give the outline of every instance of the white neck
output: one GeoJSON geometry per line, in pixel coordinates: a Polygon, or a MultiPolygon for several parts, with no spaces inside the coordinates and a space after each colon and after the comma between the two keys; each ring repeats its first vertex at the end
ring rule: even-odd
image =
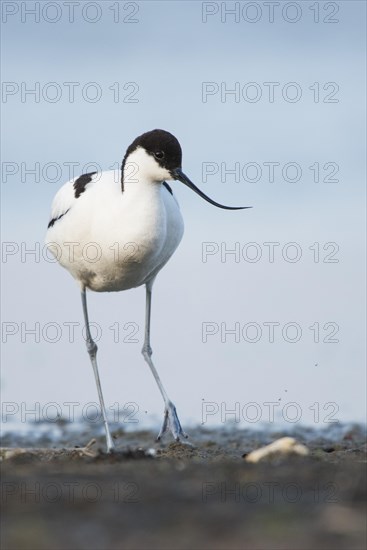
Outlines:
{"type": "Polygon", "coordinates": [[[160,167],[156,160],[142,148],[139,147],[130,154],[126,160],[123,173],[124,189],[133,185],[150,185],[162,182],[167,179],[173,179],[167,169],[160,167]]]}

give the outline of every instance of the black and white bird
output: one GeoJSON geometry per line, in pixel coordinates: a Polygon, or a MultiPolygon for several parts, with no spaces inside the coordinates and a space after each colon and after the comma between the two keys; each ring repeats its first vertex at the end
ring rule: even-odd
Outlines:
{"type": "Polygon", "coordinates": [[[150,343],[150,329],[152,286],[158,273],[168,261],[180,243],[184,230],[184,224],[178,203],[165,180],[179,180],[208,202],[220,208],[235,210],[249,207],[228,207],[215,202],[198,189],[181,170],[182,154],[181,147],[177,139],[167,131],[157,129],[145,133],[135,139],[126,151],[120,170],[113,170],[100,173],[94,172],[70,180],[59,190],[54,199],[46,239],[47,246],[61,265],[69,271],[79,284],[86,329],[86,343],[95,377],[106,434],[108,453],[114,449],[114,443],[110,433],[97,365],[97,346],[91,336],[87,310],[86,289],[101,292],[121,291],[145,285],[146,289],[146,307],[145,336],[142,353],[157,383],[165,404],[163,425],[157,439],[170,429],[176,440],[187,436],[183,431],[174,405],[167,395],[152,360],[152,349],[150,343]]]}

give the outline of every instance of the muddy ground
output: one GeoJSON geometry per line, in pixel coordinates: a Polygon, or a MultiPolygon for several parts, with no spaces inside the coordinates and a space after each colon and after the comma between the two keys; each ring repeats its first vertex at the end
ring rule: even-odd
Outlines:
{"type": "Polygon", "coordinates": [[[103,453],[103,438],[99,435],[91,453],[71,449],[76,445],[85,446],[91,438],[91,432],[70,433],[67,425],[60,430],[57,443],[46,433],[39,438],[8,433],[3,439],[2,447],[41,447],[47,451],[25,452],[11,456],[9,452],[2,452],[2,550],[115,550],[120,549],[143,550],[197,550],[201,549],[226,550],[364,550],[366,546],[366,442],[364,430],[359,426],[335,426],[319,431],[297,428],[291,433],[246,430],[233,428],[207,430],[202,427],[190,430],[190,444],[155,442],[155,433],[148,431],[132,432],[114,431],[118,451],[112,457],[103,453]],[[251,451],[285,435],[291,435],[310,449],[309,456],[274,457],[257,464],[247,463],[244,456],[251,451]]]}

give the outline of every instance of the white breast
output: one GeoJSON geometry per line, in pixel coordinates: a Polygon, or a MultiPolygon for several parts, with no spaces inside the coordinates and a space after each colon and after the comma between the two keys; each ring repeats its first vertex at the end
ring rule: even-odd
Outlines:
{"type": "Polygon", "coordinates": [[[51,219],[56,219],[54,225],[47,230],[46,241],[47,245],[62,266],[66,268],[82,285],[96,291],[119,291],[139,286],[152,279],[165,264],[176,249],[183,235],[183,221],[177,201],[161,183],[144,184],[140,181],[126,185],[122,194],[119,171],[108,171],[96,175],[87,185],[85,191],[76,199],[73,186],[75,180],[68,181],[60,190],[55,197],[52,209],[51,219]]]}

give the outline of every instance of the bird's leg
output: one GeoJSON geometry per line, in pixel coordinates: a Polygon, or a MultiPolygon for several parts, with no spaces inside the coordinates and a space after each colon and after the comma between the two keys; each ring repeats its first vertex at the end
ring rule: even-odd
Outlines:
{"type": "Polygon", "coordinates": [[[107,417],[101,386],[98,370],[97,361],[96,357],[98,348],[96,344],[93,340],[91,336],[88,316],[86,296],[86,291],[84,287],[81,292],[83,311],[84,316],[86,331],[86,342],[87,350],[89,354],[94,373],[103,419],[106,434],[107,450],[108,454],[114,450],[114,443],[111,436],[107,420],[107,417]]]}
{"type": "Polygon", "coordinates": [[[145,329],[145,337],[142,352],[145,360],[149,366],[164,400],[165,405],[163,425],[157,437],[158,441],[164,435],[169,429],[176,441],[180,441],[180,437],[188,438],[187,434],[183,432],[180,422],[178,418],[176,408],[169,398],[163,386],[157,371],[151,359],[152,353],[152,349],[150,345],[150,328],[151,308],[152,286],[153,282],[151,282],[146,284],[146,306],[145,329]]]}

